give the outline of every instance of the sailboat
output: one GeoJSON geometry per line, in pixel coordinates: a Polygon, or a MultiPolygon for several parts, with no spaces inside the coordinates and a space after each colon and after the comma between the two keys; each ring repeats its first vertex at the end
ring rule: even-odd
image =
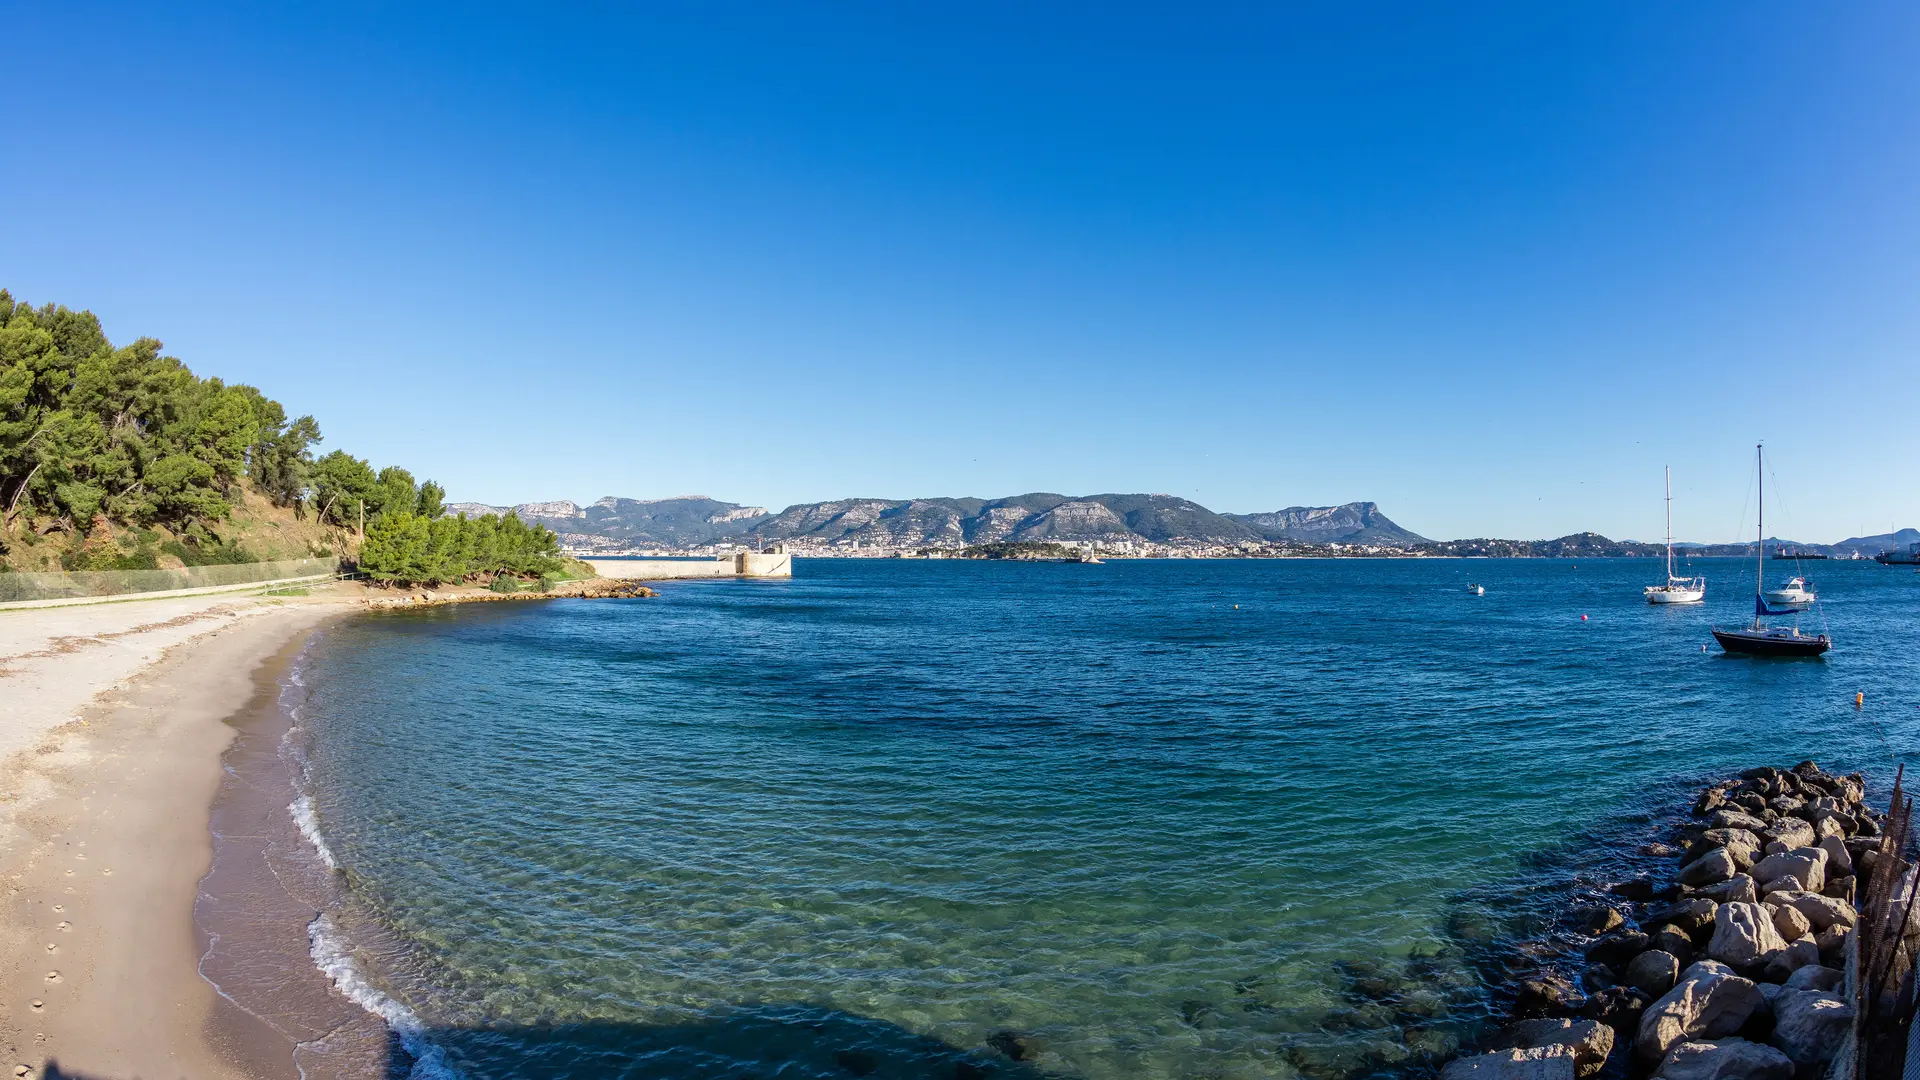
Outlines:
{"type": "Polygon", "coordinates": [[[1647,586],[1644,593],[1650,604],[1672,604],[1703,602],[1706,585],[1704,577],[1683,578],[1675,576],[1673,564],[1673,543],[1671,521],[1671,467],[1666,468],[1666,582],[1661,585],[1647,586]]]}
{"type": "Polygon", "coordinates": [[[1770,627],[1763,622],[1765,616],[1794,615],[1796,611],[1769,609],[1764,592],[1764,474],[1761,447],[1756,445],[1756,468],[1759,475],[1759,518],[1756,550],[1755,615],[1750,625],[1734,629],[1711,628],[1713,635],[1726,651],[1765,656],[1798,657],[1820,656],[1831,648],[1831,641],[1827,634],[1803,635],[1797,627],[1770,627]]]}

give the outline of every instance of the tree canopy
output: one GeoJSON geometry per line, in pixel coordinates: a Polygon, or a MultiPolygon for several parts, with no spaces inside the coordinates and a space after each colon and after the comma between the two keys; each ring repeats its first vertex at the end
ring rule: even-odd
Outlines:
{"type": "Polygon", "coordinates": [[[541,576],[560,570],[557,536],[514,517],[444,517],[445,489],[396,465],[378,469],[339,449],[315,458],[322,431],[312,415],[289,418],[286,408],[254,387],[197,376],[152,337],[115,347],[92,313],[50,304],[35,308],[0,288],[0,554],[16,528],[67,533],[83,541],[100,521],[128,528],[166,527],[175,531],[208,527],[228,519],[244,484],[280,506],[343,529],[367,528],[359,565],[378,581],[441,582],[493,574],[541,576]]]}

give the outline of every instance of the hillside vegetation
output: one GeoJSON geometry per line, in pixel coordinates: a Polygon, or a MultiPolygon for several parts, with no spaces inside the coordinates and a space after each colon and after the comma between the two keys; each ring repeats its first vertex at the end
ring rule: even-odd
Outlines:
{"type": "Polygon", "coordinates": [[[533,579],[562,573],[555,534],[508,516],[442,517],[443,489],[394,465],[378,470],[339,449],[315,458],[322,431],[313,416],[289,417],[286,408],[254,387],[198,376],[152,337],[115,347],[92,313],[50,304],[35,309],[0,289],[0,570],[123,570],[338,555],[380,581],[431,583],[507,575],[533,579]]]}

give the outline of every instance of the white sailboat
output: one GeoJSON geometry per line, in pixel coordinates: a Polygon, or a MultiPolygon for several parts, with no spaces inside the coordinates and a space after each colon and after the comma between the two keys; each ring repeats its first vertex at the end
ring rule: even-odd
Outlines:
{"type": "Polygon", "coordinates": [[[1698,603],[1704,600],[1706,586],[1705,577],[1682,578],[1674,575],[1671,517],[1671,471],[1669,466],[1666,470],[1666,579],[1665,584],[1648,586],[1644,590],[1648,602],[1654,604],[1698,603]]]}

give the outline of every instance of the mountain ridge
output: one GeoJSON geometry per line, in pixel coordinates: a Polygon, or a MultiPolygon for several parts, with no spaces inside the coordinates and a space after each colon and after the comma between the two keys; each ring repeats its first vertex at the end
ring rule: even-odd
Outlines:
{"type": "Polygon", "coordinates": [[[997,498],[943,497],[908,499],[851,498],[790,505],[779,512],[697,496],[647,500],[609,496],[585,507],[568,500],[523,503],[512,507],[467,502],[447,504],[447,513],[513,513],[565,536],[606,539],[630,546],[689,547],[728,541],[802,541],[843,546],[911,548],[1026,541],[1090,541],[1145,544],[1212,544],[1333,543],[1409,546],[1428,541],[1394,523],[1372,502],[1354,502],[1328,507],[1295,507],[1253,514],[1220,514],[1192,501],[1167,494],[1117,493],[1071,496],[1045,491],[997,498]]]}

